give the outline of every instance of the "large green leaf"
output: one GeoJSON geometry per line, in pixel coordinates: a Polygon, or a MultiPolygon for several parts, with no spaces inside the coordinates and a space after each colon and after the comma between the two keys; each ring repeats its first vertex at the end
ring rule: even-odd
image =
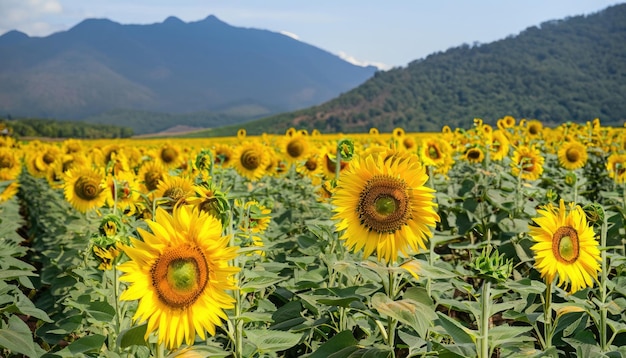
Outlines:
{"type": "Polygon", "coordinates": [[[303,334],[298,334],[289,332],[272,330],[255,330],[249,329],[244,331],[248,340],[256,346],[259,352],[264,353],[283,351],[292,347],[299,343],[303,336],[303,334]]]}
{"type": "Polygon", "coordinates": [[[8,320],[8,327],[4,329],[0,329],[0,347],[4,347],[14,354],[23,354],[29,357],[39,357],[41,354],[39,347],[34,343],[31,331],[27,325],[17,316],[10,316],[8,320]]]}
{"type": "Polygon", "coordinates": [[[422,338],[426,338],[428,330],[432,325],[437,316],[432,308],[418,301],[407,299],[398,300],[394,301],[382,293],[377,293],[372,298],[371,302],[373,307],[380,313],[407,325],[415,330],[422,338]]]}
{"type": "Polygon", "coordinates": [[[323,344],[314,352],[308,358],[329,358],[332,354],[342,350],[349,347],[356,347],[358,341],[354,338],[353,334],[350,330],[346,330],[340,332],[327,341],[323,344]]]}
{"type": "Polygon", "coordinates": [[[456,344],[463,344],[465,343],[470,344],[474,344],[478,337],[478,333],[470,329],[463,326],[457,321],[437,311],[438,319],[438,324],[443,328],[443,332],[451,336],[451,337],[456,344]]]}

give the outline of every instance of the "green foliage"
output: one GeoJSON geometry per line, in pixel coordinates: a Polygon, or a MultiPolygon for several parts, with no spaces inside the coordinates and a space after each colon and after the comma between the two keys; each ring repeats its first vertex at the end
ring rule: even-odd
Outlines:
{"type": "Polygon", "coordinates": [[[87,139],[110,138],[125,138],[133,135],[133,130],[125,126],[121,126],[98,124],[90,124],[82,122],[72,121],[60,121],[49,119],[26,118],[6,119],[0,118],[0,129],[4,124],[12,131],[13,135],[20,137],[37,137],[60,138],[76,138],[87,139]]]}

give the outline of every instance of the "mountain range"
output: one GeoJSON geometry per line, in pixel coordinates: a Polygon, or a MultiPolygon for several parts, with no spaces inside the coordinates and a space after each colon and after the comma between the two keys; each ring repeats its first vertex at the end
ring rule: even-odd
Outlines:
{"type": "Polygon", "coordinates": [[[408,66],[379,72],[363,84],[323,104],[300,110],[271,116],[239,125],[199,133],[195,135],[232,135],[241,127],[251,134],[258,134],[263,132],[280,133],[291,127],[310,130],[317,129],[323,132],[366,132],[373,127],[389,132],[398,126],[408,131],[439,131],[445,124],[451,127],[470,128],[475,117],[494,125],[499,118],[510,115],[517,119],[538,119],[550,126],[570,121],[582,123],[598,118],[606,125],[623,126],[626,119],[626,4],[619,4],[595,13],[546,22],[528,28],[518,34],[487,44],[464,44],[411,62],[408,66]]]}
{"type": "Polygon", "coordinates": [[[70,29],[44,37],[30,37],[18,31],[10,31],[0,37],[0,113],[16,117],[34,117],[129,123],[123,116],[148,117],[153,114],[177,119],[175,123],[136,126],[135,132],[156,131],[178,124],[205,126],[214,124],[217,117],[219,123],[238,122],[271,114],[299,109],[322,103],[361,84],[376,72],[376,68],[356,66],[328,52],[279,33],[264,30],[232,26],[211,15],[202,20],[186,23],[175,17],[169,17],[162,22],[148,25],[124,25],[105,19],[87,19],[70,29]],[[180,121],[187,115],[193,119],[180,121]]]}

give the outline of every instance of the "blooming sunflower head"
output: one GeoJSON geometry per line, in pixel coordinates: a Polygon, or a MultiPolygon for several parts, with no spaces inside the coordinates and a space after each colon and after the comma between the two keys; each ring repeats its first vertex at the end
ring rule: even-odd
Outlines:
{"type": "Polygon", "coordinates": [[[195,196],[194,184],[192,179],[186,176],[181,176],[165,175],[165,177],[160,181],[154,194],[156,198],[161,198],[166,200],[166,204],[172,206],[186,203],[189,197],[195,196]]]}
{"type": "Polygon", "coordinates": [[[16,151],[7,147],[0,147],[0,181],[3,181],[16,179],[21,171],[21,164],[16,152],[16,151]]]}
{"type": "Polygon", "coordinates": [[[490,153],[490,158],[496,161],[503,160],[508,154],[510,148],[508,139],[502,130],[497,130],[493,132],[492,139],[490,147],[491,152],[490,153]]]}
{"type": "Polygon", "coordinates": [[[622,183],[626,182],[626,154],[614,153],[608,157],[607,161],[607,165],[606,165],[609,176],[617,183],[622,183]]]}
{"type": "Polygon", "coordinates": [[[140,300],[132,320],[142,322],[147,320],[146,340],[152,332],[157,332],[157,341],[172,349],[179,347],[183,342],[191,346],[197,333],[204,340],[208,331],[212,336],[227,317],[223,309],[233,308],[234,299],[225,291],[237,289],[232,276],[240,269],[229,265],[229,260],[235,259],[238,247],[228,247],[229,237],[221,235],[222,227],[219,221],[214,217],[189,206],[180,206],[175,208],[171,215],[162,208],[157,208],[155,220],[146,222],[151,232],[138,228],[143,241],[131,238],[131,245],[121,245],[122,250],[127,254],[130,260],[120,265],[119,269],[124,273],[119,279],[129,283],[129,287],[120,295],[120,300],[140,300]]]}
{"type": "Polygon", "coordinates": [[[539,150],[534,147],[526,146],[519,146],[514,152],[511,162],[512,174],[516,176],[520,175],[522,179],[531,180],[537,180],[543,172],[543,166],[545,159],[541,154],[539,150]]]}
{"type": "Polygon", "coordinates": [[[577,141],[570,141],[562,144],[558,151],[558,158],[559,162],[565,169],[572,170],[578,169],[584,166],[588,158],[587,149],[585,145],[577,141]]]}
{"type": "Polygon", "coordinates": [[[376,252],[378,259],[388,262],[397,262],[398,252],[406,254],[411,250],[416,251],[420,248],[425,248],[425,241],[432,235],[431,230],[439,219],[435,209],[433,190],[425,186],[428,178],[416,155],[387,155],[374,154],[359,158],[340,176],[333,193],[332,202],[335,207],[334,219],[340,220],[336,226],[337,230],[343,231],[340,238],[348,248],[356,252],[362,250],[366,257],[376,252]]]}
{"type": "Polygon", "coordinates": [[[152,191],[156,190],[159,183],[167,174],[167,170],[159,163],[155,161],[146,161],[140,168],[138,172],[137,177],[140,183],[140,188],[143,193],[148,193],[152,191]]]}
{"type": "Polygon", "coordinates": [[[270,159],[268,155],[266,146],[258,142],[251,142],[249,141],[244,143],[235,149],[233,155],[233,164],[240,175],[245,177],[252,181],[259,180],[263,176],[270,161],[270,159]]]}
{"type": "Polygon", "coordinates": [[[75,208],[83,213],[93,209],[98,209],[104,205],[106,198],[106,194],[104,190],[104,175],[101,170],[89,167],[79,167],[68,170],[64,175],[64,183],[63,187],[66,200],[75,208]]]}
{"type": "Polygon", "coordinates": [[[484,160],[485,156],[484,153],[481,148],[477,147],[471,147],[466,150],[464,157],[468,162],[473,163],[480,163],[484,160]]]}
{"type": "Polygon", "coordinates": [[[592,227],[588,225],[586,215],[580,206],[571,204],[568,211],[563,200],[561,200],[557,209],[551,203],[538,211],[538,217],[533,219],[536,225],[530,227],[530,235],[536,243],[531,247],[535,257],[535,266],[547,283],[552,283],[558,275],[559,281],[558,286],[569,286],[569,291],[573,293],[586,287],[592,287],[600,269],[600,255],[599,246],[592,227]]]}
{"type": "Polygon", "coordinates": [[[307,136],[304,132],[293,132],[291,135],[287,135],[281,139],[281,150],[283,157],[289,162],[295,162],[303,160],[306,158],[309,152],[310,148],[309,140],[307,136]]]}

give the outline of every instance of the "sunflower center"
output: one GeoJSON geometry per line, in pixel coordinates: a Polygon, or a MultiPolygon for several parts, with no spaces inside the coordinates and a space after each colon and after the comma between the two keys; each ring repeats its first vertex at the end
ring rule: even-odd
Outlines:
{"type": "Polygon", "coordinates": [[[42,158],[45,163],[49,165],[49,164],[53,163],[55,158],[54,157],[51,153],[46,152],[43,156],[43,158],[42,158]]]}
{"type": "MultiPolygon", "coordinates": [[[[334,173],[336,170],[336,164],[330,156],[331,155],[326,154],[325,157],[326,167],[330,172],[334,173]]],[[[348,164],[347,162],[341,161],[340,166],[340,170],[343,170],[348,164]]]]}
{"type": "Polygon", "coordinates": [[[7,156],[1,156],[0,159],[0,168],[12,168],[14,164],[14,162],[11,157],[7,156]]]}
{"type": "Polygon", "coordinates": [[[476,160],[480,158],[480,154],[481,154],[479,150],[474,149],[470,149],[467,155],[468,159],[476,160]]]}
{"type": "Polygon", "coordinates": [[[243,152],[240,160],[242,165],[245,169],[253,171],[254,170],[258,168],[260,164],[260,159],[256,152],[254,150],[250,149],[243,152]]]}
{"type": "Polygon", "coordinates": [[[161,159],[166,163],[171,163],[175,161],[178,155],[178,154],[175,149],[168,147],[165,148],[161,150],[161,159]]]}
{"type": "Polygon", "coordinates": [[[310,171],[314,171],[317,167],[317,162],[315,159],[311,158],[305,162],[305,167],[310,171]]]}
{"type": "Polygon", "coordinates": [[[408,137],[403,140],[403,144],[405,148],[410,149],[414,148],[416,144],[414,139],[409,137],[408,137]]]}
{"type": "Polygon", "coordinates": [[[430,145],[428,148],[428,154],[429,158],[434,159],[439,159],[440,157],[440,153],[437,147],[430,145]]]}
{"type": "Polygon", "coordinates": [[[94,200],[100,194],[101,190],[97,181],[90,177],[80,176],[76,181],[74,185],[74,191],[75,195],[84,200],[89,201],[94,200]]]}
{"type": "Polygon", "coordinates": [[[539,132],[539,127],[536,125],[531,125],[529,128],[529,134],[533,135],[537,135],[539,132]]]}
{"type": "Polygon", "coordinates": [[[162,178],[162,173],[158,171],[154,170],[153,170],[146,172],[144,176],[144,180],[146,187],[149,191],[155,190],[157,187],[158,183],[162,178]]]}
{"type": "Polygon", "coordinates": [[[206,258],[204,254],[198,246],[185,245],[179,247],[169,248],[164,251],[151,267],[151,272],[152,284],[155,288],[160,301],[170,307],[177,309],[182,309],[192,305],[203,292],[208,282],[209,270],[206,258]]]}
{"type": "Polygon", "coordinates": [[[305,147],[304,143],[300,140],[293,140],[288,143],[286,150],[287,149],[289,156],[293,158],[297,158],[301,156],[304,153],[305,147]]]}
{"type": "Polygon", "coordinates": [[[552,244],[552,250],[555,257],[560,261],[564,263],[570,264],[576,261],[579,255],[579,242],[576,230],[570,226],[561,226],[557,230],[553,235],[552,244]]]}
{"type": "Polygon", "coordinates": [[[357,211],[361,223],[370,230],[380,233],[392,233],[402,228],[408,221],[411,217],[409,209],[409,199],[406,182],[400,179],[385,175],[377,175],[368,180],[360,196],[357,211]]]}
{"type": "Polygon", "coordinates": [[[164,191],[164,197],[167,197],[175,201],[177,201],[183,198],[185,193],[184,189],[180,187],[171,187],[164,191]]]}
{"type": "Polygon", "coordinates": [[[566,152],[566,157],[568,161],[569,162],[573,163],[578,162],[580,158],[580,154],[578,150],[573,148],[569,148],[566,152]]]}
{"type": "Polygon", "coordinates": [[[522,170],[528,172],[533,172],[535,167],[534,164],[534,159],[531,157],[522,157],[520,161],[522,165],[522,170]]]}

